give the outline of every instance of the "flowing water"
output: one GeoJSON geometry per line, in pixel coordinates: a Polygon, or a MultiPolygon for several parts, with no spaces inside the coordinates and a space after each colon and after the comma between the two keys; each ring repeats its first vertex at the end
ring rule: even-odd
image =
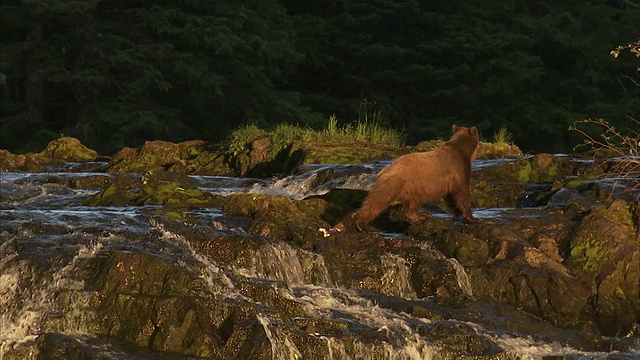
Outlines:
{"type": "MultiPolygon", "coordinates": [[[[198,274],[206,285],[205,293],[237,301],[256,302],[238,289],[242,282],[253,282],[271,285],[286,298],[300,305],[309,317],[318,321],[348,323],[337,335],[318,331],[318,353],[329,359],[404,359],[439,359],[439,346],[424,339],[420,330],[432,325],[432,320],[378,305],[387,297],[397,298],[403,301],[419,301],[410,281],[410,265],[402,256],[387,254],[380,259],[384,274],[380,280],[383,295],[336,286],[327,269],[322,256],[274,239],[264,240],[251,249],[250,262],[228,267],[217,263],[197,251],[183,235],[172,231],[150,213],[158,206],[94,207],[82,206],[82,201],[101,190],[82,186],[86,177],[111,182],[111,174],[77,172],[73,163],[46,173],[1,173],[0,186],[0,360],[9,360],[4,355],[21,346],[26,347],[44,333],[54,332],[66,335],[85,343],[97,342],[95,351],[107,359],[125,359],[132,355],[99,340],[92,327],[97,315],[90,305],[96,295],[87,289],[82,273],[84,260],[102,255],[105,248],[117,248],[123,251],[145,251],[167,259],[198,274]],[[368,339],[363,333],[379,334],[379,339],[368,339]]],[[[238,192],[278,194],[297,199],[325,193],[334,188],[370,189],[377,173],[387,162],[368,165],[311,166],[300,174],[279,179],[254,179],[208,176],[192,176],[201,189],[223,195],[238,192]]],[[[446,325],[466,327],[476,334],[498,344],[514,358],[537,359],[547,356],[574,358],[603,358],[607,353],[581,351],[555,341],[543,341],[470,322],[453,318],[444,320],[446,325]]],[[[302,355],[292,336],[282,325],[282,320],[269,312],[258,314],[257,319],[270,341],[273,359],[300,359],[302,355]]],[[[193,211],[201,226],[229,233],[245,234],[243,229],[227,225],[219,208],[193,211]]],[[[471,298],[473,290],[464,267],[456,259],[447,259],[456,276],[462,294],[471,298]]],[[[487,209],[487,216],[499,216],[499,209],[487,209]]],[[[636,354],[619,353],[620,358],[634,358],[636,354]]],[[[37,353],[27,351],[25,357],[36,359],[37,353]]],[[[492,165],[486,161],[477,163],[480,167],[492,165]]],[[[382,234],[389,237],[405,236],[398,234],[382,234]]]]}

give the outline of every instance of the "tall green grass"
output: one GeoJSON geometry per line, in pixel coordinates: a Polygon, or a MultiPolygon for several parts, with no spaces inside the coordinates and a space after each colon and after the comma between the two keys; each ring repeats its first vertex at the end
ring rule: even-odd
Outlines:
{"type": "Polygon", "coordinates": [[[340,126],[335,114],[329,118],[325,129],[317,131],[310,128],[297,125],[280,124],[270,131],[263,130],[254,125],[243,126],[233,131],[228,138],[229,152],[236,153],[242,151],[247,143],[251,142],[264,137],[270,137],[272,142],[269,152],[276,153],[287,146],[297,141],[312,140],[320,141],[349,143],[356,142],[367,142],[391,146],[399,148],[405,145],[406,137],[403,132],[385,127],[380,123],[379,112],[375,116],[371,117],[366,116],[355,123],[340,126]]]}
{"type": "Polygon", "coordinates": [[[229,135],[227,140],[229,152],[236,154],[242,151],[246,144],[261,138],[268,136],[268,131],[261,129],[255,124],[251,124],[237,128],[229,135]]]}
{"type": "Polygon", "coordinates": [[[507,127],[503,125],[503,126],[498,129],[494,134],[494,142],[498,145],[512,145],[513,143],[513,134],[508,131],[507,127]]]}
{"type": "Polygon", "coordinates": [[[395,129],[385,127],[376,119],[371,119],[367,118],[358,120],[355,124],[348,124],[342,127],[339,126],[336,116],[332,115],[329,119],[327,126],[325,130],[317,134],[316,140],[350,142],[367,142],[391,146],[399,148],[405,145],[406,137],[404,133],[395,129]]]}

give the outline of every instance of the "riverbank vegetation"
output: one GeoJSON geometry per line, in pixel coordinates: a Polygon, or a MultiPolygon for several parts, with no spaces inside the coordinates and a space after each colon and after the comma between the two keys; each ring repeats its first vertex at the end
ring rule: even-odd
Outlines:
{"type": "Polygon", "coordinates": [[[0,147],[19,153],[41,149],[51,140],[63,135],[75,137],[105,155],[127,146],[137,147],[149,140],[224,142],[234,129],[254,125],[263,129],[276,129],[279,124],[294,124],[320,132],[330,128],[327,119],[335,113],[334,135],[363,123],[363,102],[370,118],[378,113],[380,125],[404,133],[407,145],[447,136],[452,124],[478,127],[481,134],[493,134],[505,125],[513,135],[513,142],[526,151],[568,152],[581,141],[580,135],[566,129],[578,119],[601,118],[618,128],[632,109],[640,108],[640,95],[630,81],[637,81],[637,58],[626,48],[616,49],[617,60],[609,54],[617,44],[629,44],[637,29],[637,8],[629,1],[567,3],[548,0],[520,3],[491,0],[480,4],[468,0],[445,3],[413,1],[296,1],[284,0],[239,4],[226,2],[80,1],[13,1],[0,4],[0,147]]]}
{"type": "Polygon", "coordinates": [[[353,124],[339,125],[336,115],[332,115],[329,119],[326,128],[319,130],[314,130],[308,126],[293,125],[285,123],[279,124],[271,131],[264,130],[254,124],[243,126],[232,131],[227,141],[229,153],[237,153],[244,149],[245,145],[261,138],[270,138],[271,143],[270,150],[274,155],[285,147],[297,141],[320,141],[330,143],[350,143],[367,142],[399,148],[405,145],[405,134],[395,129],[383,126],[376,118],[360,120],[353,124]]]}

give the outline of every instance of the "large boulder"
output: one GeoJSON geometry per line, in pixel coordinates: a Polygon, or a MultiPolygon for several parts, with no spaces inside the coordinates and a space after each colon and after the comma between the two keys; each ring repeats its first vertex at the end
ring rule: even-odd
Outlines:
{"type": "Polygon", "coordinates": [[[39,153],[13,154],[6,150],[0,150],[0,171],[24,171],[39,172],[43,171],[43,166],[50,165],[57,165],[72,162],[87,162],[102,159],[95,151],[84,146],[78,139],[71,137],[61,137],[61,138],[51,141],[43,151],[39,153]]]}
{"type": "Polygon", "coordinates": [[[595,320],[605,334],[614,335],[626,334],[634,324],[640,323],[640,291],[638,285],[640,281],[640,239],[637,214],[635,209],[623,200],[615,200],[607,206],[598,205],[583,219],[567,242],[567,267],[591,288],[591,300],[596,306],[595,320]]]}
{"type": "Polygon", "coordinates": [[[143,173],[147,171],[167,171],[214,175],[229,175],[233,174],[226,161],[224,154],[207,142],[196,140],[188,141],[177,144],[165,141],[156,140],[147,142],[139,148],[125,147],[113,156],[107,170],[112,173],[124,172],[143,173]]]}

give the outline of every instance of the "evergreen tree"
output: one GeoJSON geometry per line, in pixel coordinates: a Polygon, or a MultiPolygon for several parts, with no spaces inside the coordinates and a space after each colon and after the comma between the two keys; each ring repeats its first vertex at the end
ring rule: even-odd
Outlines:
{"type": "Polygon", "coordinates": [[[6,74],[8,94],[2,109],[2,147],[25,151],[37,147],[15,141],[38,129],[47,138],[61,133],[74,136],[103,152],[111,152],[126,145],[133,146],[152,139],[183,140],[193,138],[220,141],[235,127],[249,123],[274,123],[284,121],[304,123],[319,122],[321,118],[299,104],[298,93],[286,89],[286,75],[305,59],[305,55],[296,49],[294,21],[276,1],[247,1],[240,4],[228,3],[180,1],[159,4],[153,1],[108,2],[95,1],[31,1],[2,5],[3,33],[15,34],[9,38],[3,37],[0,72],[6,74]]]}

